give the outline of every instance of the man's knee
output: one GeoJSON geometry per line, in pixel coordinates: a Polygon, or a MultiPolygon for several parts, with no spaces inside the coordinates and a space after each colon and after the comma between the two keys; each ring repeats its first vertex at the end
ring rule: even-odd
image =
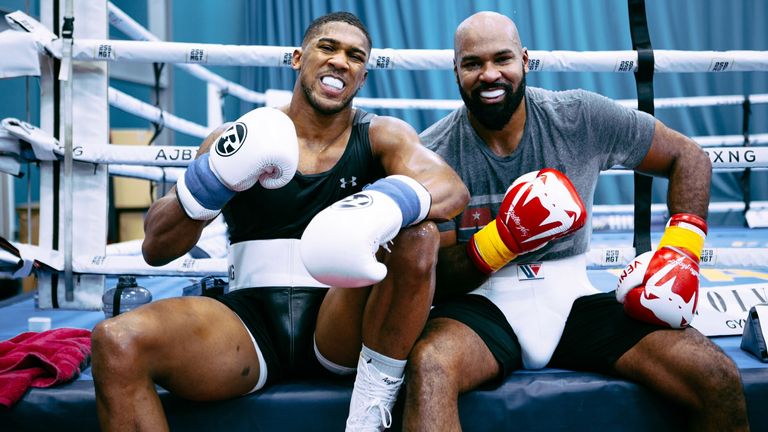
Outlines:
{"type": "Polygon", "coordinates": [[[440,382],[458,388],[457,376],[458,366],[452,362],[450,357],[445,355],[442,349],[431,343],[427,340],[419,340],[413,348],[409,356],[406,374],[408,377],[408,382],[418,383],[421,387],[440,382]]]}
{"type": "Polygon", "coordinates": [[[439,248],[440,240],[440,234],[435,222],[427,221],[414,226],[403,229],[395,240],[395,251],[400,258],[402,262],[410,267],[415,271],[424,272],[432,272],[437,260],[437,252],[439,248]]]}
{"type": "MultiPolygon", "coordinates": [[[[716,344],[694,329],[689,328],[675,334],[679,337],[678,342],[671,345],[681,347],[672,350],[673,356],[670,360],[675,365],[672,376],[677,376],[679,384],[685,387],[691,399],[688,403],[696,410],[708,410],[715,406],[725,407],[735,400],[743,400],[743,389],[739,371],[732,359],[725,354],[716,344]]],[[[664,358],[666,349],[656,346],[660,360],[664,358]]]]}
{"type": "Polygon", "coordinates": [[[112,374],[129,372],[129,370],[138,367],[142,358],[141,347],[141,331],[135,326],[126,323],[128,317],[122,316],[102,321],[95,326],[91,334],[93,370],[94,378],[98,379],[104,372],[112,374]]]}
{"type": "Polygon", "coordinates": [[[712,347],[711,354],[699,358],[699,393],[701,397],[718,399],[721,397],[728,397],[735,392],[743,392],[740,374],[738,369],[733,361],[726,355],[716,347],[712,347]]]}

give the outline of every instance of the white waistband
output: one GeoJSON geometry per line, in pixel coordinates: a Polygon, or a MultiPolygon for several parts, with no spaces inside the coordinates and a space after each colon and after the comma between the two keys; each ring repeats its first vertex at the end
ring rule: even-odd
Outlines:
{"type": "MultiPolygon", "coordinates": [[[[507,279],[516,283],[527,282],[523,268],[539,265],[538,270],[536,274],[530,274],[530,280],[555,278],[560,282],[568,280],[574,283],[580,283],[588,280],[586,254],[579,254],[574,256],[531,263],[511,263],[507,265],[491,275],[484,285],[492,285],[496,282],[507,279]]],[[[504,284],[504,289],[513,289],[517,287],[504,284]]]]}
{"type": "Polygon", "coordinates": [[[245,288],[275,286],[328,287],[315,279],[307,271],[301,259],[298,239],[273,239],[271,240],[255,240],[236,243],[229,246],[228,261],[229,267],[229,291],[245,288]]]}

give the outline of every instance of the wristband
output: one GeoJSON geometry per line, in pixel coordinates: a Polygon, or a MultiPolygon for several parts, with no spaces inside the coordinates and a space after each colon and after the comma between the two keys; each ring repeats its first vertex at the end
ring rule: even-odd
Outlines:
{"type": "Polygon", "coordinates": [[[402,214],[402,227],[416,224],[425,219],[431,206],[431,196],[424,186],[412,178],[402,175],[391,175],[364,187],[363,190],[380,192],[393,199],[400,209],[402,214]]]}
{"type": "Polygon", "coordinates": [[[474,234],[467,245],[467,251],[469,256],[480,270],[487,274],[494,272],[505,266],[509,262],[518,256],[506,246],[501,237],[497,226],[498,220],[493,220],[480,230],[474,234]]]}
{"type": "Polygon", "coordinates": [[[659,249],[665,246],[679,247],[684,248],[692,253],[700,260],[707,231],[707,225],[704,219],[698,216],[687,213],[679,213],[672,216],[667,224],[667,227],[658,245],[659,249]]]}
{"type": "Polygon", "coordinates": [[[184,211],[191,219],[200,220],[208,220],[216,217],[225,204],[234,196],[235,192],[226,187],[218,178],[209,165],[209,156],[207,152],[190,163],[185,172],[177,181],[176,189],[178,199],[184,211]]]}

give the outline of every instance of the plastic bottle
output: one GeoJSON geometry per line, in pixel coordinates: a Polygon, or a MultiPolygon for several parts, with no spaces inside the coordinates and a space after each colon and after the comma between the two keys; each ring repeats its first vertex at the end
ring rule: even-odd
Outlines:
{"type": "Polygon", "coordinates": [[[103,309],[106,319],[136,308],[144,304],[152,302],[152,295],[150,291],[143,287],[137,285],[135,277],[131,276],[120,276],[116,287],[108,290],[102,295],[103,309]]]}

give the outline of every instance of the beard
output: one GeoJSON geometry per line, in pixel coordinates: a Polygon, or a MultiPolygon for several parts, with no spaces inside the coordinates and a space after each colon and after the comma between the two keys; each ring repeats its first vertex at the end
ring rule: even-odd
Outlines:
{"type": "Polygon", "coordinates": [[[478,122],[488,129],[493,130],[502,130],[509,121],[515,111],[521,103],[525,95],[526,83],[526,77],[524,72],[522,79],[516,90],[509,84],[500,82],[491,84],[482,83],[476,88],[471,90],[471,94],[465,92],[463,88],[459,86],[461,96],[468,110],[478,122]],[[494,104],[489,104],[483,103],[479,93],[492,88],[499,88],[503,88],[506,94],[502,102],[494,104]]]}
{"type": "Polygon", "coordinates": [[[301,85],[302,90],[310,106],[322,115],[331,115],[339,113],[350,105],[353,99],[359,91],[359,89],[349,96],[341,101],[337,104],[330,106],[321,104],[315,96],[315,94],[311,87],[302,82],[301,85]]]}

